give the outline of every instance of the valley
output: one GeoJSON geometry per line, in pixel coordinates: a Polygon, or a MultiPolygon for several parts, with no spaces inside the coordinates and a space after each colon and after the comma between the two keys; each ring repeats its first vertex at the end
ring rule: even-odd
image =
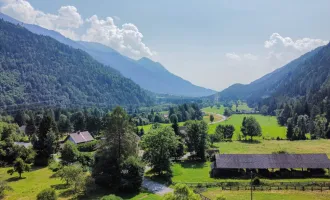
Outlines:
{"type": "MultiPolygon", "coordinates": [[[[159,53],[145,45],[142,32],[152,28],[138,17],[134,18],[141,28],[125,21],[132,16],[102,18],[105,13],[83,19],[74,6],[62,6],[55,15],[35,10],[27,0],[0,1],[0,199],[9,200],[213,200],[233,200],[254,199],[261,200],[330,199],[330,44],[328,40],[305,38],[294,40],[274,32],[262,45],[250,46],[237,40],[238,28],[235,33],[211,34],[197,37],[204,42],[202,46],[187,45],[188,39],[198,32],[182,27],[171,27],[171,33],[155,29],[164,23],[164,19],[153,18],[160,10],[135,6],[133,10],[138,10],[147,15],[152,10],[153,31],[160,31],[150,40],[151,31],[145,35],[150,43],[159,48],[159,53]],[[175,34],[185,29],[184,40],[175,34]],[[215,88],[210,89],[193,83],[203,83],[215,88]],[[258,46],[264,46],[263,51],[252,53],[258,46]],[[285,51],[278,53],[279,45],[285,46],[285,51]],[[230,44],[222,37],[232,36],[230,44]],[[260,78],[248,81],[256,73],[260,78]],[[214,55],[218,59],[209,66],[214,55]],[[170,71],[181,72],[181,77],[170,71]],[[195,82],[191,82],[182,77],[188,77],[195,82]],[[239,82],[227,82],[230,78],[239,82]],[[203,69],[203,74],[198,74],[203,69]]],[[[226,31],[237,28],[234,15],[229,21],[226,31]]],[[[213,21],[211,17],[196,26],[198,20],[192,21],[195,29],[213,21]]],[[[255,42],[254,33],[244,33],[247,41],[255,42]]],[[[256,30],[247,24],[239,28],[249,30],[256,30]]],[[[255,10],[247,6],[242,10],[247,13],[255,10]]],[[[176,6],[170,9],[174,12],[180,5],[176,2],[176,6]]],[[[182,17],[181,11],[173,17],[182,17]]],[[[199,4],[197,15],[202,14],[199,4]]],[[[231,6],[225,5],[226,9],[231,10],[231,6]]],[[[126,7],[130,14],[135,12],[126,7]]]]}

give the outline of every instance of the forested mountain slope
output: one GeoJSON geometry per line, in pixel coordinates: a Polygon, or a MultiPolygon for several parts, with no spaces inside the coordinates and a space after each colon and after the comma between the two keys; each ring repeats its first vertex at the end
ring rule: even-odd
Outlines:
{"type": "Polygon", "coordinates": [[[96,61],[89,55],[81,50],[75,49],[59,42],[51,37],[38,35],[31,32],[21,26],[0,20],[0,107],[16,104],[29,104],[37,102],[59,102],[63,105],[126,105],[148,104],[152,102],[152,98],[147,93],[132,81],[124,77],[116,70],[102,64],[96,61]]]}
{"type": "Polygon", "coordinates": [[[32,32],[38,34],[49,36],[59,41],[72,47],[86,51],[89,54],[95,59],[103,64],[108,65],[113,68],[118,70],[124,76],[131,79],[143,88],[155,93],[176,95],[179,96],[186,96],[195,97],[208,96],[217,92],[215,91],[197,86],[173,74],[164,68],[160,63],[154,62],[146,58],[142,58],[141,60],[134,60],[122,55],[109,47],[97,43],[80,41],[76,42],[69,39],[54,31],[50,30],[34,25],[23,23],[1,13],[0,14],[0,18],[15,24],[20,24],[32,32]]]}

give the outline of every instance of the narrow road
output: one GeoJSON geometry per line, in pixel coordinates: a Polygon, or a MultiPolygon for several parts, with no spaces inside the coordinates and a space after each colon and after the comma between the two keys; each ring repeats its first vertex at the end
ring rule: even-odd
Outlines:
{"type": "Polygon", "coordinates": [[[164,196],[162,195],[164,195],[168,193],[173,192],[173,189],[168,187],[165,185],[151,180],[147,178],[144,178],[142,185],[142,187],[146,188],[149,191],[156,194],[164,196]]]}

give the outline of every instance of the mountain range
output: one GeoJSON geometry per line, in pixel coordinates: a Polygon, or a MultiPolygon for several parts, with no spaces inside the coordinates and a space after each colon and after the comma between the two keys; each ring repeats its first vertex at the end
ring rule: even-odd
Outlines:
{"type": "Polygon", "coordinates": [[[48,36],[35,34],[20,25],[10,23],[0,19],[0,108],[7,107],[14,105],[22,105],[27,107],[36,104],[59,104],[63,106],[69,105],[82,107],[95,105],[100,106],[129,105],[148,105],[152,104],[154,100],[150,93],[146,91],[131,80],[122,76],[117,70],[102,64],[95,60],[88,54],[82,50],[73,48],[58,41],[48,36]]]}
{"type": "Polygon", "coordinates": [[[79,41],[74,41],[67,38],[57,32],[43,28],[39,26],[30,24],[26,24],[16,20],[4,14],[0,13],[0,18],[15,24],[19,24],[34,33],[51,37],[62,43],[84,51],[91,55],[94,59],[106,65],[118,70],[122,75],[132,80],[143,88],[152,92],[160,94],[167,94],[181,96],[199,97],[212,95],[217,92],[215,91],[194,85],[188,81],[181,78],[168,71],[164,66],[147,58],[142,58],[138,60],[131,59],[123,55],[109,47],[98,43],[79,41]]]}

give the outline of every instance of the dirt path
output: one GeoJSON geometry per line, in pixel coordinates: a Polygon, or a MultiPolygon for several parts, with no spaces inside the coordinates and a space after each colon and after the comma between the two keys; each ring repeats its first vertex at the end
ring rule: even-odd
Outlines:
{"type": "Polygon", "coordinates": [[[145,188],[149,191],[156,194],[160,195],[164,195],[168,193],[173,192],[173,189],[168,187],[165,185],[151,180],[147,178],[144,178],[142,185],[145,188]]]}
{"type": "Polygon", "coordinates": [[[208,113],[208,114],[212,115],[210,114],[215,115],[216,115],[222,118],[221,119],[221,120],[216,121],[208,123],[211,124],[213,124],[222,122],[227,120],[227,117],[223,115],[215,113],[208,113]]]}

